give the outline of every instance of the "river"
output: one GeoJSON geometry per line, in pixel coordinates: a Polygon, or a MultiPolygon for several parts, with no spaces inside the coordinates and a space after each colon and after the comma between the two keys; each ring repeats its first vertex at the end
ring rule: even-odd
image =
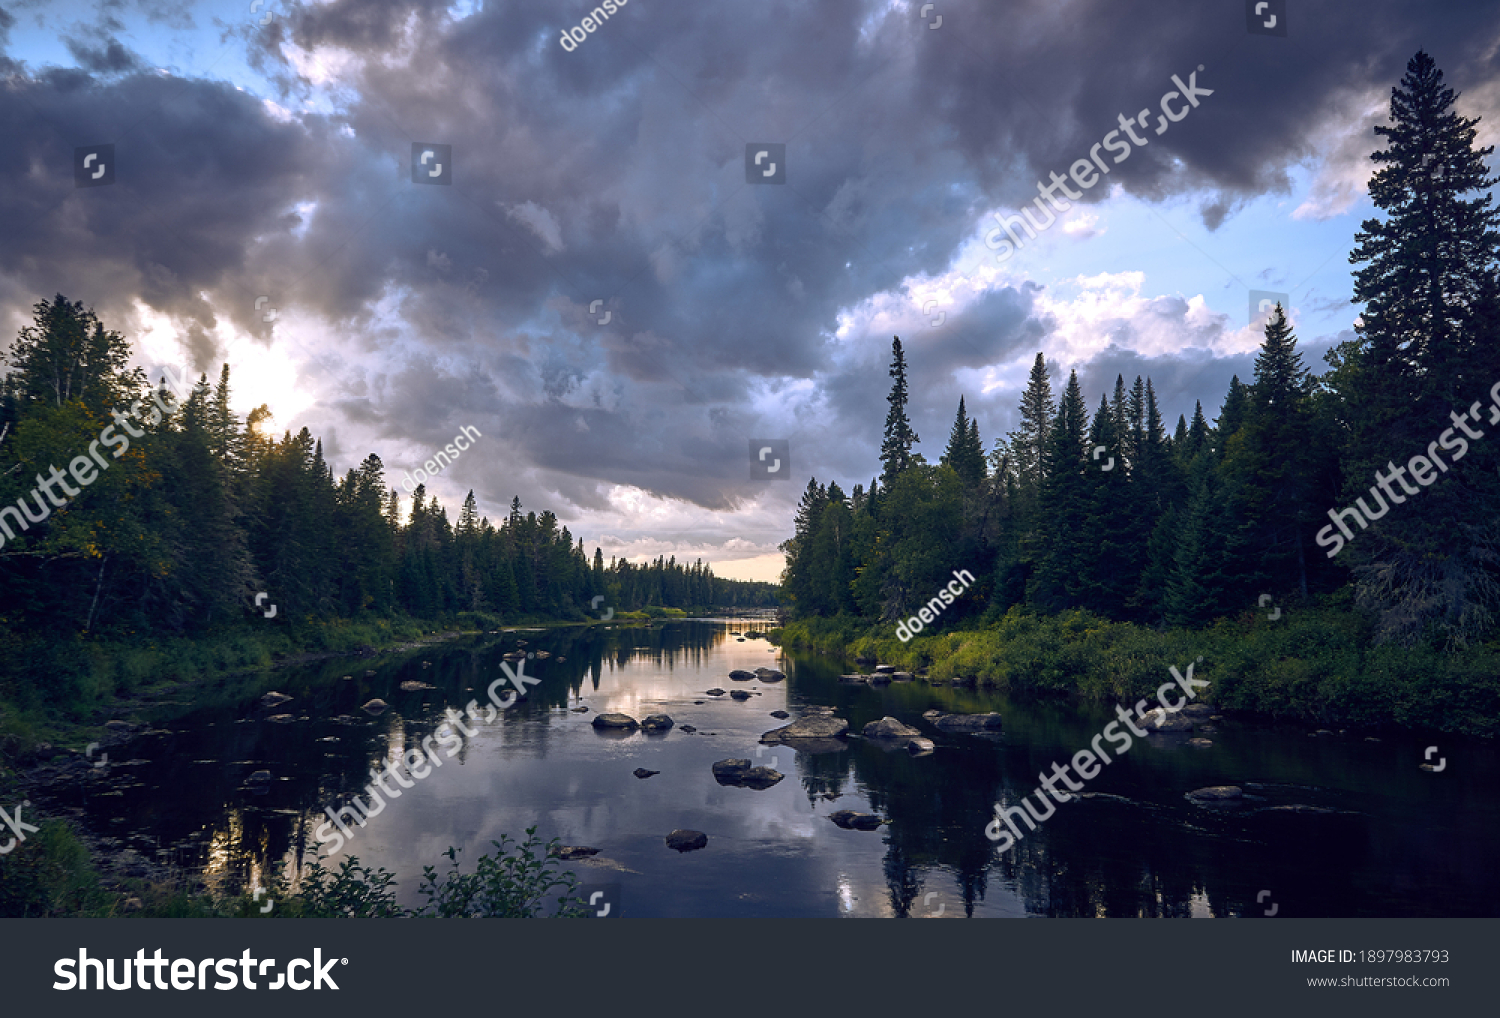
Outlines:
{"type": "Polygon", "coordinates": [[[445,708],[483,700],[505,651],[549,652],[525,665],[538,681],[528,698],[476,732],[462,750],[369,820],[341,852],[396,872],[402,902],[412,906],[423,865],[444,869],[449,845],[470,861],[494,840],[535,825],[542,837],[600,849],[598,857],[567,864],[587,885],[607,885],[612,914],[631,917],[1490,916],[1500,915],[1500,762],[1492,745],[1399,735],[1328,734],[1230,717],[1217,725],[1206,748],[1169,734],[1141,739],[1087,786],[1091,799],[1069,802],[1004,855],[984,834],[995,800],[1019,801],[1054,762],[1067,762],[1115,717],[1103,706],[909,682],[875,687],[840,682],[838,662],[780,652],[761,639],[732,635],[768,625],[733,619],[505,632],[438,644],[367,673],[365,661],[327,662],[282,670],[154,709],[149,730],[114,748],[109,780],[54,790],[58,800],[82,809],[88,828],[231,890],[260,878],[272,860],[296,863],[295,844],[366,783],[370,767],[438,730],[445,708]],[[758,745],[760,735],[813,706],[829,706],[856,731],[887,714],[924,730],[938,748],[923,757],[854,737],[840,752],[814,754],[758,745]],[[944,735],[921,720],[931,708],[951,712],[998,711],[1006,726],[998,735],[944,735]],[[710,765],[734,756],[777,768],[786,779],[765,790],[719,785],[710,765]],[[666,733],[603,734],[590,724],[598,712],[670,715],[678,726],[666,733]],[[1247,798],[1231,809],[1194,805],[1185,792],[1226,783],[1244,787],[1247,798]],[[873,831],[842,829],[827,816],[843,809],[872,813],[890,822],[873,831]],[[705,832],[707,848],[679,854],[662,840],[674,828],[705,832]],[[764,666],[785,670],[784,682],[730,682],[729,671],[764,666]],[[710,688],[750,690],[748,701],[705,695],[710,688]],[[293,698],[268,710],[259,698],[272,689],[293,698]],[[391,705],[374,717],[360,707],[375,696],[391,705]],[[1419,768],[1432,742],[1440,772],[1419,768]],[[423,681],[434,689],[402,692],[402,681],[423,681]]]}

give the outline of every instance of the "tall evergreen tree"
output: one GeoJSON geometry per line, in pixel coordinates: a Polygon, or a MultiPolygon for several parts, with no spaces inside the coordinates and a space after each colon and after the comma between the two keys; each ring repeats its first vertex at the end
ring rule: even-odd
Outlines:
{"type": "MultiPolygon", "coordinates": [[[[1498,182],[1483,162],[1494,150],[1474,148],[1476,122],[1452,109],[1456,96],[1426,52],[1417,52],[1391,98],[1390,125],[1374,128],[1390,144],[1370,157],[1382,167],[1370,179],[1370,197],[1384,217],[1364,222],[1349,260],[1355,265],[1355,299],[1364,302],[1356,338],[1329,355],[1341,429],[1348,439],[1343,462],[1346,502],[1367,492],[1377,475],[1426,450],[1435,424],[1483,399],[1500,374],[1500,346],[1492,317],[1500,220],[1489,189],[1498,182]]],[[[1464,462],[1362,532],[1344,554],[1354,567],[1360,601],[1382,612],[1384,634],[1411,638],[1433,622],[1458,643],[1475,638],[1491,625],[1500,600],[1493,564],[1500,554],[1499,454],[1492,443],[1477,443],[1464,462]]]]}
{"type": "Polygon", "coordinates": [[[881,476],[882,484],[889,489],[898,475],[913,465],[913,448],[921,440],[912,428],[907,415],[908,391],[904,353],[898,337],[893,340],[892,366],[889,373],[894,383],[887,399],[890,405],[886,422],[881,457],[884,468],[881,476]]]}
{"type": "Polygon", "coordinates": [[[1086,527],[1091,505],[1089,485],[1086,479],[1088,423],[1087,412],[1075,370],[1070,375],[1056,419],[1050,433],[1044,480],[1038,501],[1038,528],[1041,546],[1028,592],[1028,600],[1052,611],[1067,607],[1076,596],[1087,568],[1085,557],[1091,553],[1086,527]]]}

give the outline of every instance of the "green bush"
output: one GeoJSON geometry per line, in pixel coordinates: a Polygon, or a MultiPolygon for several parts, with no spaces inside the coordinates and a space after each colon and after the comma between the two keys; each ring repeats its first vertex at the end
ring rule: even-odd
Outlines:
{"type": "Polygon", "coordinates": [[[91,865],[88,850],[61,821],[49,820],[39,824],[39,829],[0,860],[0,916],[11,918],[67,916],[97,910],[106,896],[98,890],[98,878],[91,865]]]}

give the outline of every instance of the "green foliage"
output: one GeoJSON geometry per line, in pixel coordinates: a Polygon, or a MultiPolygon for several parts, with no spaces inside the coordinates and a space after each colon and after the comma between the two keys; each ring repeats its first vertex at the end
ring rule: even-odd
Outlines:
{"type": "MultiPolygon", "coordinates": [[[[300,879],[293,897],[282,884],[279,890],[283,898],[278,907],[284,915],[317,918],[403,918],[409,913],[396,903],[395,874],[383,869],[374,870],[359,864],[357,857],[351,856],[341,861],[336,871],[326,868],[320,859],[310,865],[300,879]]],[[[253,897],[247,897],[243,904],[245,918],[265,914],[251,908],[253,897]]]]}
{"type": "Polygon", "coordinates": [[[31,834],[0,861],[0,915],[10,918],[66,916],[96,910],[105,898],[97,887],[98,879],[91,866],[87,849],[64,824],[54,819],[37,824],[40,830],[31,834]]]}
{"type": "Polygon", "coordinates": [[[458,850],[450,847],[445,854],[450,860],[450,869],[440,877],[432,866],[425,867],[420,892],[426,896],[428,903],[412,914],[421,917],[450,918],[577,918],[583,913],[574,893],[578,883],[573,873],[562,871],[556,853],[560,843],[555,839],[543,845],[536,837],[535,826],[526,829],[527,839],[516,845],[506,836],[494,843],[497,852],[479,857],[474,873],[462,874],[457,861],[458,850]],[[546,901],[553,892],[560,892],[549,909],[546,901]]]}
{"type": "Polygon", "coordinates": [[[271,878],[261,899],[249,893],[234,897],[187,890],[180,880],[151,884],[133,879],[125,892],[104,892],[84,846],[61,821],[47,820],[0,864],[0,917],[265,918],[565,918],[585,915],[582,901],[576,898],[577,876],[561,869],[557,838],[542,844],[532,826],[521,844],[505,836],[494,844],[496,851],[480,856],[473,873],[460,872],[456,847],[446,851],[452,867],[440,877],[432,866],[425,867],[419,890],[428,901],[413,910],[397,904],[395,873],[362,865],[350,855],[331,869],[320,858],[309,864],[294,883],[282,872],[271,878]],[[267,900],[276,902],[270,910],[264,910],[267,900]]]}
{"type": "Polygon", "coordinates": [[[1129,703],[1152,696],[1174,666],[1181,670],[1201,656],[1194,675],[1212,682],[1202,699],[1222,709],[1255,712],[1286,720],[1358,727],[1395,725],[1488,738],[1500,732],[1500,645],[1461,656],[1446,654],[1436,645],[1405,648],[1393,644],[1371,647],[1369,621],[1357,612],[1331,603],[1286,614],[1271,624],[1260,611],[1248,610],[1205,629],[1170,628],[1158,631],[1129,623],[1112,622],[1080,609],[1042,616],[1014,608],[989,627],[920,636],[902,644],[889,626],[859,633],[857,620],[799,620],[786,626],[785,643],[825,651],[850,634],[842,652],[912,669],[925,668],[932,679],[973,678],[986,685],[1017,692],[1074,694],[1096,701],[1129,703]]]}

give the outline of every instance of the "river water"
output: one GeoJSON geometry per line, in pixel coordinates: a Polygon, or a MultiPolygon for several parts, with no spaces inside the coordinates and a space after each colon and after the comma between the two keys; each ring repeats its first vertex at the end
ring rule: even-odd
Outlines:
{"type": "Polygon", "coordinates": [[[996,801],[1017,802],[1055,762],[1067,762],[1115,717],[1105,707],[912,682],[879,687],[840,683],[838,662],[783,653],[762,640],[731,635],[766,626],[741,620],[690,620],[651,626],[512,631],[440,644],[366,674],[366,662],[323,662],[199,692],[194,703],[157,707],[149,732],[114,750],[110,781],[60,791],[94,830],[232,890],[259,878],[270,861],[296,862],[295,845],[369,780],[369,769],[441,728],[444,708],[482,700],[506,650],[549,651],[525,667],[541,684],[368,822],[340,853],[396,872],[403,904],[414,904],[423,865],[446,869],[449,845],[470,861],[504,833],[518,839],[533,824],[542,837],[600,849],[598,857],[567,864],[587,885],[607,885],[611,914],[631,917],[1500,916],[1500,762],[1492,745],[1408,736],[1323,735],[1232,718],[1218,724],[1208,748],[1171,734],[1142,739],[1087,785],[1094,798],[1069,802],[1003,856],[983,833],[996,801]],[[840,752],[813,754],[758,745],[761,734],[814,706],[831,706],[855,731],[887,714],[924,730],[938,749],[920,758],[853,737],[840,752]],[[920,719],[929,708],[952,712],[999,711],[1006,721],[999,735],[943,735],[920,719]],[[774,767],[787,777],[767,790],[720,786],[710,772],[713,762],[733,756],[774,767]],[[606,734],[590,726],[598,712],[670,715],[678,725],[666,734],[606,734]],[[1236,783],[1251,797],[1232,810],[1194,805],[1186,791],[1236,783]],[[842,830],[827,815],[848,808],[890,820],[876,831],[842,830]],[[707,848],[680,854],[662,840],[674,828],[705,832],[707,848]],[[731,682],[729,671],[764,666],[785,670],[783,683],[731,682]],[[267,710],[258,698],[273,688],[294,699],[267,710]],[[705,695],[710,688],[751,690],[749,701],[705,695]],[[376,717],[359,708],[374,696],[392,705],[376,717]],[[1441,772],[1418,768],[1432,742],[1441,772]],[[436,688],[402,693],[408,679],[436,688]],[[246,782],[258,770],[271,771],[271,782],[246,782]],[[638,766],[661,773],[640,780],[638,766]]]}

